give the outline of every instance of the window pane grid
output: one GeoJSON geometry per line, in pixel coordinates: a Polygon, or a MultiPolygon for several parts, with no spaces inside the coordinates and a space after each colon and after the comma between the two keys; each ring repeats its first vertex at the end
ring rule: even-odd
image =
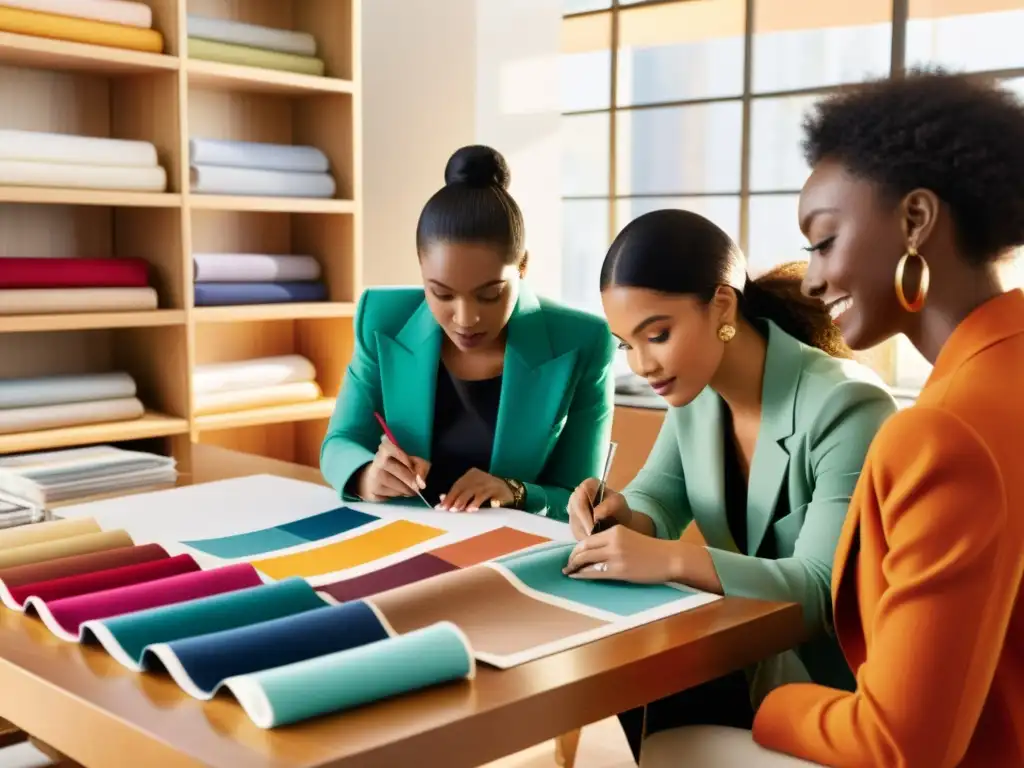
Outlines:
{"type": "MultiPolygon", "coordinates": [[[[864,0],[857,3],[823,3],[811,0],[563,0],[564,24],[576,27],[563,35],[562,91],[563,139],[563,269],[569,302],[600,313],[600,301],[594,281],[609,240],[638,215],[660,208],[680,207],[699,212],[726,230],[746,252],[753,276],[783,261],[806,259],[795,215],[801,187],[809,172],[800,147],[801,123],[815,100],[877,77],[898,76],[907,68],[926,65],[1000,78],[1024,99],[1024,57],[1016,43],[1024,32],[1024,6],[1017,0],[864,0]]],[[[908,344],[895,342],[873,357],[896,359],[896,372],[883,371],[895,387],[919,387],[928,369],[908,344]]],[[[1024,284],[1024,261],[1007,268],[1008,284],[1024,284]]]]}

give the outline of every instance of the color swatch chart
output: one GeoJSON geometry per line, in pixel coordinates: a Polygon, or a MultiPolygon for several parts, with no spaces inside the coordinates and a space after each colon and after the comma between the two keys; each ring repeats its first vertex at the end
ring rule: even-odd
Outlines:
{"type": "Polygon", "coordinates": [[[674,586],[576,581],[561,573],[573,545],[566,525],[524,513],[498,509],[470,515],[385,505],[345,505],[326,487],[268,476],[256,476],[103,501],[60,510],[64,519],[0,532],[0,597],[6,609],[34,614],[55,636],[67,642],[95,641],[123,666],[141,674],[168,674],[186,695],[206,701],[223,689],[231,693],[257,726],[273,728],[439,684],[469,684],[478,661],[504,669],[711,602],[718,597],[674,586]]]}

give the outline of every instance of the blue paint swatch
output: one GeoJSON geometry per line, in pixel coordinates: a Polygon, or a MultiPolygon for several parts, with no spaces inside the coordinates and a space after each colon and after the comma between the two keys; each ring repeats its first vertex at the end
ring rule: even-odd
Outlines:
{"type": "Polygon", "coordinates": [[[364,601],[354,601],[346,604],[317,608],[288,616],[148,647],[145,651],[144,665],[149,666],[156,660],[148,658],[152,654],[162,661],[183,689],[195,696],[208,697],[229,677],[249,674],[359,647],[386,639],[390,636],[373,610],[364,601]]]}
{"type": "Polygon", "coordinates": [[[242,558],[288,548],[329,538],[375,521],[380,518],[346,507],[341,507],[323,513],[270,528],[222,537],[187,541],[183,543],[197,550],[222,558],[242,558]]]}
{"type": "Polygon", "coordinates": [[[691,596],[696,593],[686,588],[679,589],[661,584],[638,584],[608,580],[581,580],[569,578],[562,571],[575,544],[558,542],[529,552],[511,555],[496,561],[513,573],[519,580],[532,589],[587,606],[623,616],[631,615],[677,601],[691,596]]]}

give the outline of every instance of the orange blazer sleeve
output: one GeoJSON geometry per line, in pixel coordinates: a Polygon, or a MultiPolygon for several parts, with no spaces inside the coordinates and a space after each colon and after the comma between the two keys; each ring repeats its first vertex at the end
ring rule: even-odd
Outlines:
{"type": "Polygon", "coordinates": [[[878,433],[876,449],[870,452],[854,502],[862,522],[875,516],[885,534],[879,556],[887,587],[882,599],[861,617],[868,642],[867,660],[856,670],[857,688],[855,694],[807,684],[778,687],[764,700],[755,718],[754,739],[765,747],[829,766],[898,766],[902,768],[945,768],[957,765],[965,753],[995,671],[1021,576],[1019,545],[1001,538],[1007,514],[1002,476],[980,436],[957,417],[937,409],[913,407],[892,416],[878,433]]]}

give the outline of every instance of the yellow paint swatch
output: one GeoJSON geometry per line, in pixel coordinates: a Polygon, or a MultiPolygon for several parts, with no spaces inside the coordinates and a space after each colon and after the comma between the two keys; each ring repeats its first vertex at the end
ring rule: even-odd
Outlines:
{"type": "Polygon", "coordinates": [[[409,521],[400,520],[388,524],[367,533],[312,549],[262,560],[252,561],[253,566],[272,579],[282,579],[295,576],[312,577],[357,566],[395,553],[443,534],[443,530],[409,521]]]}

